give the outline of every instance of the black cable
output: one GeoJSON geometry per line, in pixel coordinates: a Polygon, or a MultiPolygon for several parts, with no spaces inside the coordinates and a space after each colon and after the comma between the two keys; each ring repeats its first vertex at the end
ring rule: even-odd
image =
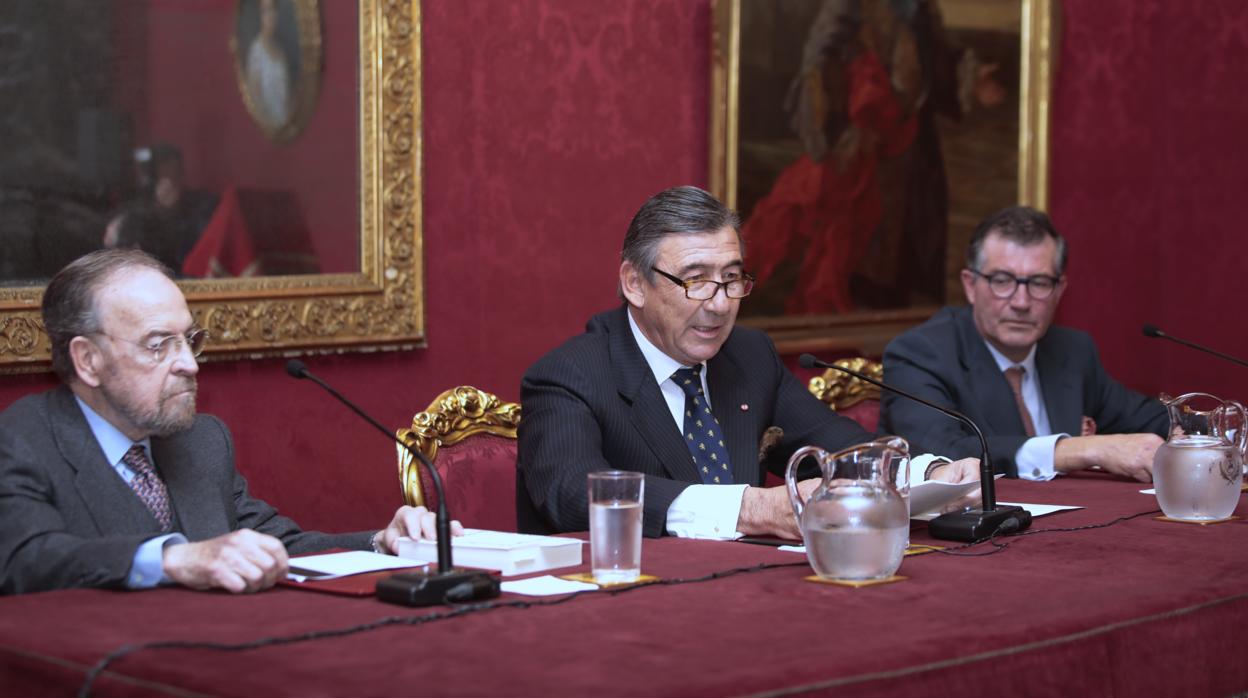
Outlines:
{"type": "Polygon", "coordinates": [[[1009,546],[1010,542],[1000,543],[996,542],[996,538],[1001,537],[1016,538],[1044,533],[1072,532],[1109,527],[1118,523],[1140,517],[1161,513],[1160,508],[1148,511],[1123,516],[1107,522],[1066,528],[1052,528],[1034,529],[1018,532],[1003,531],[999,529],[990,536],[982,539],[951,548],[935,549],[938,553],[956,556],[984,556],[999,553],[1009,546]],[[983,544],[988,542],[994,549],[988,551],[963,553],[957,551],[983,544]]]}
{"type": "MultiPolygon", "coordinates": [[[[89,670],[78,693],[79,698],[90,697],[92,685],[111,664],[124,657],[143,650],[200,649],[223,651],[241,651],[344,636],[399,625],[415,626],[501,608],[527,609],[531,607],[559,605],[584,596],[602,594],[614,596],[645,588],[706,582],[742,574],[787,567],[808,566],[808,561],[793,563],[762,563],[758,565],[718,571],[697,578],[666,578],[619,587],[603,587],[575,592],[554,599],[493,601],[459,605],[450,610],[421,616],[388,616],[370,622],[343,628],[313,631],[293,635],[269,637],[238,643],[227,643],[191,640],[169,640],[122,646],[107,655],[89,670]]],[[[456,588],[447,591],[449,596],[456,588]]]]}

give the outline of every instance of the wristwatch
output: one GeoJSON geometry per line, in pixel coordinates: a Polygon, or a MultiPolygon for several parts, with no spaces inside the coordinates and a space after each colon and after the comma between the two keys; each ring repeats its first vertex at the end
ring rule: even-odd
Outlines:
{"type": "Polygon", "coordinates": [[[379,554],[389,554],[381,548],[380,541],[383,531],[379,530],[371,537],[371,546],[372,552],[379,554]]]}

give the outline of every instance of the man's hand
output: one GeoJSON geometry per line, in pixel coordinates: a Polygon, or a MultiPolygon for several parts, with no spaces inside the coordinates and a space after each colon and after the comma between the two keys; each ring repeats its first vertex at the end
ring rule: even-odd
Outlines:
{"type": "MultiPolygon", "coordinates": [[[[415,539],[424,538],[433,540],[437,538],[435,513],[423,507],[402,506],[398,509],[389,525],[377,535],[376,540],[379,549],[390,554],[397,554],[399,538],[405,536],[415,539]]],[[[463,535],[463,528],[459,521],[451,521],[451,532],[453,536],[463,535]]]]}
{"type": "Polygon", "coordinates": [[[277,538],[248,529],[242,529],[202,542],[170,545],[164,549],[162,563],[164,574],[177,583],[195,589],[222,588],[233,593],[256,592],[270,587],[287,574],[288,558],[285,547],[277,538]]]}
{"type": "MultiPolygon", "coordinates": [[[[785,485],[767,488],[747,487],[744,492],[736,530],[743,534],[772,536],[792,540],[802,540],[802,535],[785,485]]],[[[822,481],[818,478],[812,478],[798,482],[797,487],[803,502],[807,501],[811,493],[822,481]]]]}
{"type": "MultiPolygon", "coordinates": [[[[980,481],[980,460],[976,458],[965,458],[960,460],[937,466],[933,471],[930,479],[957,484],[976,481],[980,481]]],[[[978,508],[982,502],[982,491],[979,487],[962,497],[949,504],[942,509],[942,513],[957,511],[968,508],[978,508]]]]}
{"type": "Polygon", "coordinates": [[[1140,434],[1098,435],[1065,438],[1058,441],[1054,453],[1054,466],[1058,472],[1070,472],[1098,465],[1107,472],[1144,482],[1152,482],[1152,468],[1154,453],[1163,442],[1162,438],[1152,433],[1140,434]]]}

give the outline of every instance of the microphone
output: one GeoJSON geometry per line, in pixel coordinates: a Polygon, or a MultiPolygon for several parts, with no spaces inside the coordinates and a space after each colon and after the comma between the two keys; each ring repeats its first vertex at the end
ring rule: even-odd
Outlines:
{"type": "Polygon", "coordinates": [[[455,569],[452,563],[450,521],[440,474],[420,451],[409,446],[388,429],[324,381],[309,371],[304,363],[296,358],[286,362],[285,370],[293,378],[311,380],[366,421],[402,447],[422,464],[430,474],[438,497],[436,521],[438,567],[436,573],[398,573],[377,582],[377,595],[380,600],[411,606],[423,606],[439,604],[449,601],[464,601],[497,597],[500,589],[498,579],[484,571],[455,569]]]}
{"type": "Polygon", "coordinates": [[[1191,348],[1213,355],[1236,364],[1243,366],[1248,367],[1248,362],[1201,345],[1172,336],[1164,332],[1152,324],[1144,324],[1142,330],[1144,335],[1149,337],[1166,339],[1191,348]]]}
{"type": "Polygon", "coordinates": [[[817,368],[834,369],[919,403],[961,422],[970,427],[981,443],[981,509],[941,514],[929,522],[929,532],[937,539],[971,542],[988,538],[995,534],[1020,531],[1030,526],[1032,516],[1022,507],[997,505],[995,497],[995,481],[986,440],[980,429],[970,418],[955,410],[939,405],[840,365],[821,361],[809,353],[799,356],[799,364],[804,368],[817,368]]]}

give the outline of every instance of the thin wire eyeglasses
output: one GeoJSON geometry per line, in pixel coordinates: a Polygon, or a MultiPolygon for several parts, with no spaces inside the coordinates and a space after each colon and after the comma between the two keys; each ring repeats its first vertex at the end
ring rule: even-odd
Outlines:
{"type": "Polygon", "coordinates": [[[740,299],[749,295],[752,290],[755,280],[752,274],[742,273],[740,277],[726,281],[717,281],[706,279],[685,280],[664,271],[656,267],[651,267],[654,271],[676,284],[684,288],[686,297],[691,300],[705,301],[714,297],[722,286],[728,299],[740,299]]]}
{"type": "Polygon", "coordinates": [[[155,365],[161,364],[171,357],[180,354],[184,346],[189,349],[193,357],[199,357],[210,336],[207,330],[201,329],[187,330],[186,335],[176,334],[156,337],[146,342],[138,342],[126,339],[102,332],[91,333],[108,337],[113,340],[122,342],[136,346],[149,352],[151,363],[155,365]]]}
{"type": "Polygon", "coordinates": [[[1002,271],[986,274],[974,269],[968,269],[971,273],[987,281],[992,292],[997,298],[1006,299],[1013,296],[1019,285],[1025,286],[1030,297],[1035,300],[1042,300],[1050,298],[1062,278],[1048,275],[1037,275],[1026,277],[1017,277],[1007,272],[1002,271]]]}

